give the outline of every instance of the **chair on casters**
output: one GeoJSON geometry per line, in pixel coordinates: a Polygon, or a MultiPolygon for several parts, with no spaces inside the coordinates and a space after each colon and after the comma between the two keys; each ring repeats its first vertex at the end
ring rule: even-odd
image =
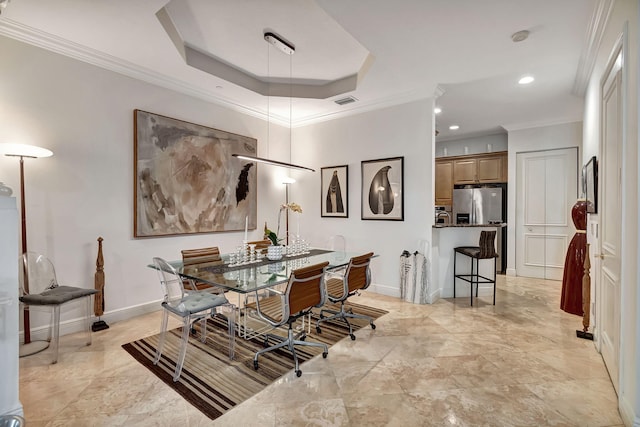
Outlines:
{"type": "Polygon", "coordinates": [[[153,362],[156,366],[161,357],[166,335],[169,313],[183,320],[180,348],[172,381],[177,381],[181,374],[187,348],[191,322],[201,320],[201,341],[206,342],[206,322],[208,317],[213,317],[217,309],[226,310],[227,314],[229,341],[229,358],[233,360],[235,344],[235,306],[229,302],[223,294],[218,295],[206,292],[196,292],[186,293],[184,288],[182,279],[171,265],[161,258],[155,257],[153,262],[157,270],[164,295],[164,299],[162,303],[163,313],[160,335],[156,354],[153,362]]]}
{"type": "Polygon", "coordinates": [[[479,246],[454,247],[454,299],[456,296],[456,278],[470,283],[470,298],[471,306],[473,306],[473,285],[476,284],[476,298],[478,295],[478,290],[479,284],[484,284],[493,283],[493,305],[495,305],[496,291],[497,254],[495,248],[495,244],[496,231],[481,231],[479,246]],[[457,274],[456,265],[456,257],[458,253],[470,257],[471,261],[471,270],[470,274],[457,274]],[[479,274],[479,259],[494,259],[493,279],[479,274]]]}
{"type": "Polygon", "coordinates": [[[293,325],[297,319],[310,313],[312,307],[319,307],[324,304],[326,292],[324,281],[325,270],[328,262],[308,266],[292,271],[284,293],[274,289],[268,289],[272,295],[247,304],[247,308],[254,309],[261,318],[275,328],[288,324],[287,336],[283,337],[279,335],[269,334],[265,337],[265,348],[269,338],[276,340],[276,344],[257,352],[254,357],[254,369],[259,369],[258,359],[260,355],[284,347],[288,348],[294,357],[296,375],[300,377],[302,373],[299,367],[299,363],[294,346],[308,346],[319,347],[323,349],[322,357],[326,358],[328,354],[328,348],[326,344],[306,341],[306,334],[304,330],[294,335],[293,325]]]}
{"type": "MultiPolygon", "coordinates": [[[[61,306],[68,302],[85,298],[86,304],[85,326],[87,333],[86,346],[91,345],[91,327],[92,295],[96,294],[98,290],[67,286],[60,286],[57,280],[53,263],[43,255],[33,252],[27,252],[22,255],[22,260],[25,273],[21,284],[19,301],[25,306],[40,306],[52,309],[52,321],[49,328],[48,340],[53,349],[53,364],[57,363],[59,342],[60,310],[61,306]]],[[[47,344],[35,352],[47,349],[47,344]]],[[[32,352],[26,351],[24,355],[34,354],[32,352]]]]}
{"type": "Polygon", "coordinates": [[[350,311],[346,311],[344,306],[347,299],[352,296],[358,294],[360,290],[367,289],[371,283],[370,264],[373,253],[371,252],[363,255],[351,258],[344,275],[337,275],[333,273],[328,273],[327,286],[327,296],[330,301],[334,303],[340,303],[340,311],[322,309],[320,313],[320,318],[317,322],[316,327],[316,332],[321,333],[320,323],[335,319],[343,319],[349,328],[349,335],[353,341],[356,339],[349,318],[358,318],[368,320],[372,329],[376,328],[372,317],[359,314],[355,314],[350,311]],[[334,314],[328,317],[323,316],[325,312],[334,314]]]}

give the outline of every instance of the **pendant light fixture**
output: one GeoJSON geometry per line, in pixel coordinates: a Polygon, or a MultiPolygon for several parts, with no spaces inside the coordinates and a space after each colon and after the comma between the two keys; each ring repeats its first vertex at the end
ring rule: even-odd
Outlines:
{"type": "MultiPolygon", "coordinates": [[[[315,172],[315,170],[311,168],[290,163],[273,160],[242,154],[232,154],[232,156],[240,159],[262,163],[276,166],[315,172]]],[[[292,55],[295,51],[295,46],[283,39],[273,32],[264,32],[264,39],[279,50],[288,55],[292,55]]],[[[291,106],[292,98],[291,90],[289,99],[290,103],[290,108],[289,115],[290,121],[289,125],[290,135],[291,135],[291,126],[292,110],[291,106]]],[[[289,85],[292,89],[291,78],[291,58],[290,60],[290,78],[289,85]]],[[[269,123],[269,107],[267,103],[267,120],[269,123]]],[[[267,125],[267,142],[269,139],[269,125],[267,125]]],[[[291,152],[291,136],[289,143],[291,152]]]]}

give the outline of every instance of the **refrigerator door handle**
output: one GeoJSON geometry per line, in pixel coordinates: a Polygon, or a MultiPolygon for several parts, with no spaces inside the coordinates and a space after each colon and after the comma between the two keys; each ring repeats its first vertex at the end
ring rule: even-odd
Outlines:
{"type": "Polygon", "coordinates": [[[472,198],[471,215],[470,222],[471,224],[475,224],[476,222],[476,205],[475,198],[472,198]]]}

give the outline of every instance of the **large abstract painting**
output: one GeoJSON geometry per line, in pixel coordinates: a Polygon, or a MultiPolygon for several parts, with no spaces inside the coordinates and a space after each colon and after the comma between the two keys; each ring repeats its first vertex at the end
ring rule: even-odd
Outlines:
{"type": "Polygon", "coordinates": [[[257,152],[257,139],[243,136],[139,110],[134,110],[134,237],[142,237],[243,230],[247,220],[249,229],[255,229],[257,223],[256,164],[235,158],[231,154],[243,154],[255,156],[257,152]]]}
{"type": "Polygon", "coordinates": [[[361,215],[363,220],[395,220],[404,221],[403,184],[403,157],[397,157],[395,158],[381,159],[365,161],[361,161],[362,169],[361,215]]]}

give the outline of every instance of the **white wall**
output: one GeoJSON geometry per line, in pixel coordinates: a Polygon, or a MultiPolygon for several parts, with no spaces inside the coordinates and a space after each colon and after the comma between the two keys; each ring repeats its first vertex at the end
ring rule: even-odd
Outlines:
{"type": "Polygon", "coordinates": [[[465,138],[447,141],[437,141],[435,149],[436,157],[455,156],[470,154],[481,154],[491,152],[507,151],[508,147],[508,139],[506,131],[505,133],[465,138]],[[468,152],[465,154],[465,147],[468,152]]]}
{"type": "Polygon", "coordinates": [[[579,147],[579,153],[582,142],[582,122],[573,122],[564,124],[509,131],[508,136],[508,183],[507,196],[508,200],[507,213],[508,232],[507,239],[508,254],[507,261],[507,275],[516,275],[516,253],[522,246],[516,239],[516,189],[518,188],[516,168],[517,164],[516,157],[518,153],[574,147],[579,147]]]}
{"type": "MultiPolygon", "coordinates": [[[[272,124],[270,128],[270,143],[266,143],[267,123],[203,101],[130,78],[0,36],[2,63],[0,70],[0,110],[2,114],[0,141],[32,144],[52,149],[54,157],[25,161],[26,206],[29,250],[41,252],[53,259],[60,282],[93,288],[98,235],[104,238],[106,320],[117,320],[119,311],[138,306],[141,310],[157,308],[161,293],[155,272],[146,267],[154,255],[178,260],[181,249],[217,245],[224,251],[231,251],[243,240],[242,232],[233,232],[158,238],[133,239],[133,109],[140,109],[240,134],[257,138],[259,155],[285,160],[289,157],[289,130],[272,124]]],[[[249,234],[250,239],[262,238],[262,223],[275,221],[278,209],[281,177],[286,169],[259,165],[257,229],[249,234]]],[[[0,179],[18,192],[19,175],[17,159],[0,156],[0,179]]],[[[77,317],[79,313],[70,313],[64,319],[77,317]]]]}
{"type": "MultiPolygon", "coordinates": [[[[624,131],[622,188],[624,201],[622,211],[623,237],[621,282],[622,286],[621,304],[620,369],[623,374],[620,377],[619,406],[625,425],[640,425],[640,381],[638,367],[640,356],[640,316],[638,309],[640,305],[638,289],[640,283],[638,275],[639,252],[638,247],[638,201],[638,165],[639,161],[638,142],[638,61],[640,12],[637,0],[617,0],[610,16],[598,53],[594,69],[590,78],[585,99],[583,164],[593,155],[601,159],[602,151],[600,133],[600,90],[601,80],[610,57],[619,38],[627,28],[624,51],[625,59],[623,78],[623,89],[625,108],[623,122],[624,131]]],[[[599,264],[597,259],[593,258],[594,262],[592,270],[592,296],[598,278],[599,264]]],[[[593,234],[589,234],[590,242],[593,246],[591,253],[597,252],[599,243],[593,234]]],[[[597,215],[591,215],[590,222],[599,226],[600,220],[597,215]]],[[[597,327],[597,311],[592,318],[592,323],[597,327]]]]}
{"type": "Polygon", "coordinates": [[[293,134],[293,162],[312,167],[319,171],[321,167],[348,165],[349,205],[349,218],[321,218],[320,213],[320,174],[297,173],[298,182],[291,186],[291,200],[301,203],[303,209],[304,224],[300,233],[314,244],[322,244],[329,235],[340,234],[346,237],[347,251],[362,252],[372,250],[380,256],[372,262],[372,278],[376,292],[399,296],[399,257],[404,249],[416,251],[420,239],[430,240],[433,217],[433,99],[427,99],[296,129],[293,134]],[[404,156],[404,221],[383,221],[361,220],[361,161],[404,156]]]}

